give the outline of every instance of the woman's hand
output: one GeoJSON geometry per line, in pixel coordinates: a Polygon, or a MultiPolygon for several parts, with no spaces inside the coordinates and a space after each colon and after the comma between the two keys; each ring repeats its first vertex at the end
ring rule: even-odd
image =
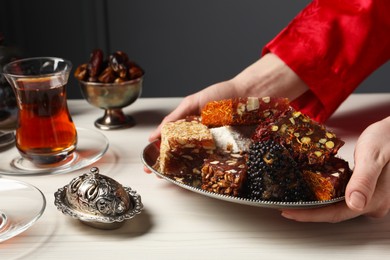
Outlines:
{"type": "MultiPolygon", "coordinates": [[[[194,94],[185,97],[178,106],[171,113],[166,116],[155,130],[149,135],[149,141],[151,142],[161,137],[161,127],[167,122],[175,121],[184,118],[189,115],[199,115],[204,105],[210,101],[226,99],[237,97],[246,97],[253,96],[262,97],[267,96],[282,97],[286,97],[292,100],[296,98],[308,90],[307,85],[280,59],[272,53],[268,53],[230,80],[218,83],[210,86],[194,94]]],[[[145,173],[150,173],[150,170],[144,167],[145,173]]]]}
{"type": "Polygon", "coordinates": [[[149,138],[150,142],[160,137],[160,132],[161,128],[164,123],[177,120],[183,118],[188,115],[198,115],[205,104],[209,101],[227,99],[237,97],[247,97],[251,96],[262,97],[266,96],[285,97],[293,100],[308,90],[306,85],[282,60],[272,53],[268,53],[260,59],[248,67],[232,79],[212,85],[194,94],[188,96],[183,99],[179,106],[164,118],[160,124],[152,133],[149,138]]]}
{"type": "Polygon", "coordinates": [[[298,221],[307,222],[338,222],[353,218],[362,215],[366,215],[372,217],[383,217],[388,214],[390,207],[390,116],[369,126],[360,136],[356,144],[354,157],[355,163],[354,171],[346,189],[345,202],[341,202],[327,207],[305,210],[286,210],[282,212],[282,216],[298,221]]]}

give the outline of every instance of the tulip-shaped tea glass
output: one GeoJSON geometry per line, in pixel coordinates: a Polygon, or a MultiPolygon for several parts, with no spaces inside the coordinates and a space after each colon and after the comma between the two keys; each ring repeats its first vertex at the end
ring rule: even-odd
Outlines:
{"type": "Polygon", "coordinates": [[[66,160],[74,152],[77,142],[77,134],[76,129],[69,112],[67,104],[66,91],[66,86],[72,66],[71,62],[60,58],[44,57],[17,60],[9,63],[3,68],[4,75],[14,89],[17,98],[18,112],[16,135],[16,146],[23,158],[28,160],[37,165],[45,165],[58,163],[66,160]]]}

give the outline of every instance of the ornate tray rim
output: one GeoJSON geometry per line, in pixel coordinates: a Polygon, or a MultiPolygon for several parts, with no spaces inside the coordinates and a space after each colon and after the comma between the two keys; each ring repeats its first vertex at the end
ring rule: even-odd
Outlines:
{"type": "Polygon", "coordinates": [[[194,192],[202,195],[217,199],[240,204],[259,207],[281,209],[302,209],[315,208],[320,207],[339,202],[344,200],[346,198],[344,196],[336,198],[330,200],[320,201],[290,202],[265,201],[263,200],[252,200],[250,199],[219,194],[207,191],[201,189],[175,180],[155,170],[153,166],[156,161],[159,154],[159,146],[160,140],[155,140],[147,145],[144,149],[141,154],[141,159],[144,165],[155,174],[163,179],[176,185],[180,187],[194,192]]]}

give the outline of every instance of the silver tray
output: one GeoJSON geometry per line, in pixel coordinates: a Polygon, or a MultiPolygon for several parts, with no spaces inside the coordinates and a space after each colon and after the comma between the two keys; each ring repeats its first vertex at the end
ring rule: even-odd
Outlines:
{"type": "Polygon", "coordinates": [[[194,192],[199,194],[213,198],[230,202],[252,206],[262,207],[266,208],[285,209],[291,208],[298,209],[303,209],[319,207],[339,202],[344,200],[344,197],[339,197],[331,200],[319,201],[291,202],[279,202],[275,201],[253,200],[245,198],[223,195],[203,190],[197,187],[192,186],[175,180],[155,170],[153,167],[159,155],[160,140],[156,140],[145,147],[141,155],[141,158],[144,165],[154,173],[163,179],[172,183],[180,187],[194,192]]]}

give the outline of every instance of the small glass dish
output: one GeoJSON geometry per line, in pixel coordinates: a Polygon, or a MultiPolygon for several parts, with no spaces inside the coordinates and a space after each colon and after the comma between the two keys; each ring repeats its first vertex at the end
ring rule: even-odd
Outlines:
{"type": "Polygon", "coordinates": [[[0,178],[0,242],[7,240],[21,233],[33,225],[42,215],[46,207],[46,200],[44,194],[39,189],[32,185],[21,181],[13,180],[4,178],[0,178]]]}

